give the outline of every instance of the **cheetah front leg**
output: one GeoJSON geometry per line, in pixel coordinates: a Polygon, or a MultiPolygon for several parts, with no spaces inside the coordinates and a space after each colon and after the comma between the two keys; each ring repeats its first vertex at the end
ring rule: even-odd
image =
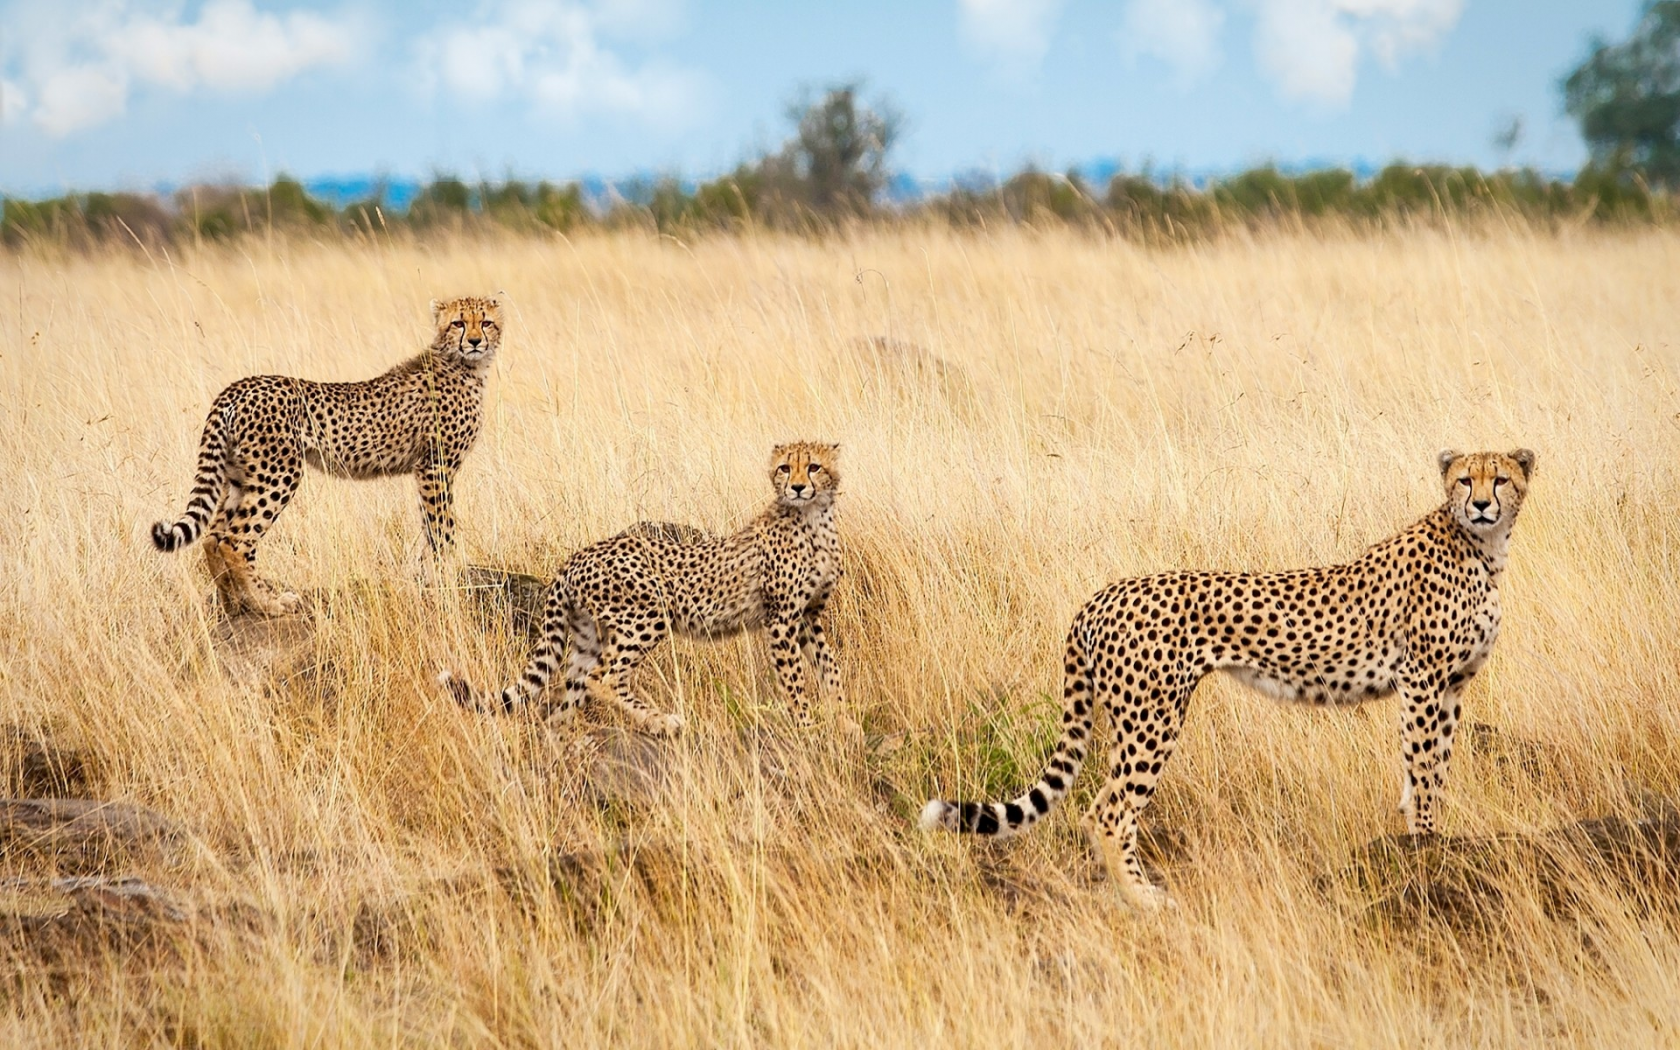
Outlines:
{"type": "Polygon", "coordinates": [[[800,650],[810,665],[816,669],[822,693],[828,697],[831,704],[839,706],[844,704],[844,695],[838,663],[832,648],[829,644],[820,619],[824,606],[820,600],[806,610],[800,620],[797,639],[800,650]]]}
{"type": "Polygon", "coordinates": [[[805,613],[800,623],[798,643],[806,660],[817,670],[821,691],[827,698],[835,729],[843,742],[860,745],[864,742],[864,729],[845,708],[845,697],[837,659],[820,622],[822,606],[820,602],[805,613]]]}
{"type": "Polygon", "coordinates": [[[446,555],[454,550],[455,517],[453,511],[453,484],[458,462],[446,457],[432,457],[415,472],[424,533],[430,551],[435,555],[446,555]]]}
{"type": "Polygon", "coordinates": [[[1460,713],[1459,690],[1443,688],[1438,674],[1402,673],[1399,677],[1399,688],[1404,704],[1401,732],[1404,767],[1404,778],[1400,807],[1406,818],[1409,832],[1415,835],[1434,835],[1437,794],[1444,785],[1449,767],[1452,739],[1460,713]]]}
{"type": "Polygon", "coordinates": [[[812,721],[809,702],[806,693],[804,654],[799,643],[801,635],[807,628],[802,614],[779,609],[767,616],[766,628],[771,655],[780,685],[794,721],[801,725],[809,725],[812,721]]]}

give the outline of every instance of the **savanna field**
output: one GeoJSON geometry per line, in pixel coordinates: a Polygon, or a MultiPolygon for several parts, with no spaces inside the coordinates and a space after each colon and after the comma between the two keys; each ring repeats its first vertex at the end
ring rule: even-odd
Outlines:
{"type": "Polygon", "coordinates": [[[78,755],[52,790],[154,810],[175,829],[166,847],[61,854],[13,835],[0,846],[0,1045],[249,1047],[502,1046],[1680,1046],[1680,916],[1673,879],[1528,849],[1583,818],[1642,820],[1680,797],[1680,247],[1674,232],[1584,228],[1548,233],[1493,223],[1481,227],[1235,234],[1175,248],[1013,228],[963,236],[926,228],[816,240],[597,233],[578,239],[266,241],[180,251],[0,254],[0,719],[8,794],[28,794],[40,753],[78,755]],[[433,684],[446,666],[497,687],[519,670],[527,642],[515,624],[424,562],[412,481],[344,482],[313,475],[259,552],[261,571],[307,596],[306,618],[225,623],[196,550],[159,555],[147,532],[186,505],[204,413],[218,389],[247,374],[367,379],[425,345],[432,297],[503,290],[507,331],[488,386],[485,428],[457,483],[463,561],[546,577],[571,550],[646,518],[733,530],[766,503],[769,447],[795,437],[839,441],[846,571],[830,613],[849,696],[808,731],[788,722],[761,638],[673,643],[644,666],[643,694],[688,723],[678,742],[645,744],[601,703],[562,727],[461,712],[433,684]],[[1282,706],[1221,677],[1204,682],[1149,813],[1146,858],[1180,907],[1145,915],[1124,906],[1078,825],[1096,774],[1031,835],[998,845],[918,832],[914,817],[927,797],[997,797],[1029,785],[1055,736],[1063,631],[1090,593],[1120,577],[1182,567],[1273,570],[1348,559],[1438,505],[1437,450],[1534,448],[1539,466],[1512,540],[1500,644],[1464,699],[1468,730],[1444,794],[1443,831],[1480,843],[1475,879],[1431,897],[1405,885],[1421,854],[1373,861],[1370,842],[1399,835],[1398,701],[1328,711],[1282,706]],[[169,903],[120,923],[38,904],[51,877],[141,878],[169,903]]]}

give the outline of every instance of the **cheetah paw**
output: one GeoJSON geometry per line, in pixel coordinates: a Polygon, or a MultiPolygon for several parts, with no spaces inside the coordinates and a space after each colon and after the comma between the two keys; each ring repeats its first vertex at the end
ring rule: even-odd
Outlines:
{"type": "Polygon", "coordinates": [[[645,718],[640,724],[639,729],[648,735],[656,738],[665,739],[673,738],[681,734],[683,726],[683,721],[680,716],[673,714],[653,714],[645,718]]]}
{"type": "Polygon", "coordinates": [[[856,721],[846,715],[842,714],[837,716],[834,721],[835,734],[842,744],[849,747],[861,747],[865,741],[865,735],[863,727],[856,721]]]}
{"type": "Polygon", "coordinates": [[[1125,894],[1128,902],[1139,911],[1152,913],[1166,911],[1175,911],[1179,908],[1176,900],[1165,890],[1152,884],[1145,884],[1131,887],[1125,894]]]}
{"type": "Polygon", "coordinates": [[[276,593],[248,593],[238,600],[237,606],[230,602],[230,609],[234,612],[247,611],[261,616],[278,617],[293,615],[301,611],[303,603],[301,597],[293,592],[287,591],[276,593]]]}
{"type": "Polygon", "coordinates": [[[546,728],[556,729],[561,728],[577,720],[578,716],[578,706],[557,706],[544,717],[543,723],[546,728]]]}

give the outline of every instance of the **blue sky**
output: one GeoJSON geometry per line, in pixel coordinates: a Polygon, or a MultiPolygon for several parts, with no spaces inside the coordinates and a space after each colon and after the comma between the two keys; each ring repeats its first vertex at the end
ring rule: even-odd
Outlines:
{"type": "Polygon", "coordinates": [[[484,0],[478,3],[368,0],[0,0],[0,192],[35,195],[73,189],[141,189],[202,179],[257,181],[282,170],[304,177],[361,173],[565,178],[656,171],[710,176],[784,137],[784,109],[800,87],[859,77],[907,119],[895,166],[929,179],[978,170],[1010,171],[1029,161],[1056,168],[1106,158],[1198,173],[1264,163],[1439,161],[1493,166],[1506,160],[1567,172],[1581,163],[1583,147],[1561,108],[1556,82],[1584,53],[1589,35],[1623,36],[1635,22],[1640,0],[848,0],[842,4],[778,0],[484,0]],[[1491,144],[1496,130],[1520,118],[1523,136],[1508,157],[1491,144]]]}

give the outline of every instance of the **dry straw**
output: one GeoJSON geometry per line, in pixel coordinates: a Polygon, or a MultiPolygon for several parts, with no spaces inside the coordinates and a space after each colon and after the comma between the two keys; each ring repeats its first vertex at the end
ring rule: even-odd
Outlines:
{"type": "MultiPolygon", "coordinates": [[[[0,255],[0,518],[9,524],[0,588],[0,721],[89,756],[89,793],[151,807],[188,829],[192,847],[118,868],[167,888],[190,918],[155,941],[106,940],[49,958],[19,935],[4,950],[0,1045],[386,1046],[1669,1045],[1680,1041],[1680,946],[1671,896],[1587,867],[1568,875],[1570,909],[1538,871],[1509,874],[1493,929],[1389,922],[1348,866],[1367,840],[1399,830],[1395,705],[1331,712],[1283,708],[1221,680],[1204,685],[1149,819],[1178,912],[1144,917],[1125,910],[1078,833],[1079,800],[1023,841],[996,848],[913,830],[921,799],[1020,788],[1050,737],[1061,631],[1088,594],[1119,576],[1181,566],[1274,569],[1343,559],[1431,509],[1437,448],[1534,447],[1542,465],[1513,541],[1501,641],[1466,710],[1541,758],[1511,763],[1471,743],[1456,764],[1442,823],[1453,834],[1526,832],[1680,793],[1680,328],[1680,242],[1666,232],[1531,233],[1520,229],[1233,237],[1172,249],[1013,229],[969,237],[914,230],[821,241],[713,238],[686,245],[629,234],[548,240],[247,244],[178,255],[0,255]],[[732,528],[767,498],[761,463],[773,442],[801,436],[844,443],[847,568],[834,619],[863,748],[785,724],[760,640],[677,644],[648,666],[644,687],[692,732],[651,757],[598,728],[614,716],[599,708],[563,733],[454,711],[430,685],[446,664],[489,683],[516,671],[524,642],[422,585],[412,483],[310,480],[263,550],[265,570],[321,602],[291,675],[229,649],[196,557],[159,557],[145,531],[185,500],[202,416],[217,389],[248,373],[363,379],[420,347],[432,296],[506,288],[509,330],[491,382],[484,435],[459,478],[460,537],[470,560],[545,574],[573,547],[646,518],[732,528]],[[600,757],[616,748],[652,770],[632,791],[613,787],[600,757]]],[[[39,863],[9,851],[0,876],[35,878],[39,863]]]]}

